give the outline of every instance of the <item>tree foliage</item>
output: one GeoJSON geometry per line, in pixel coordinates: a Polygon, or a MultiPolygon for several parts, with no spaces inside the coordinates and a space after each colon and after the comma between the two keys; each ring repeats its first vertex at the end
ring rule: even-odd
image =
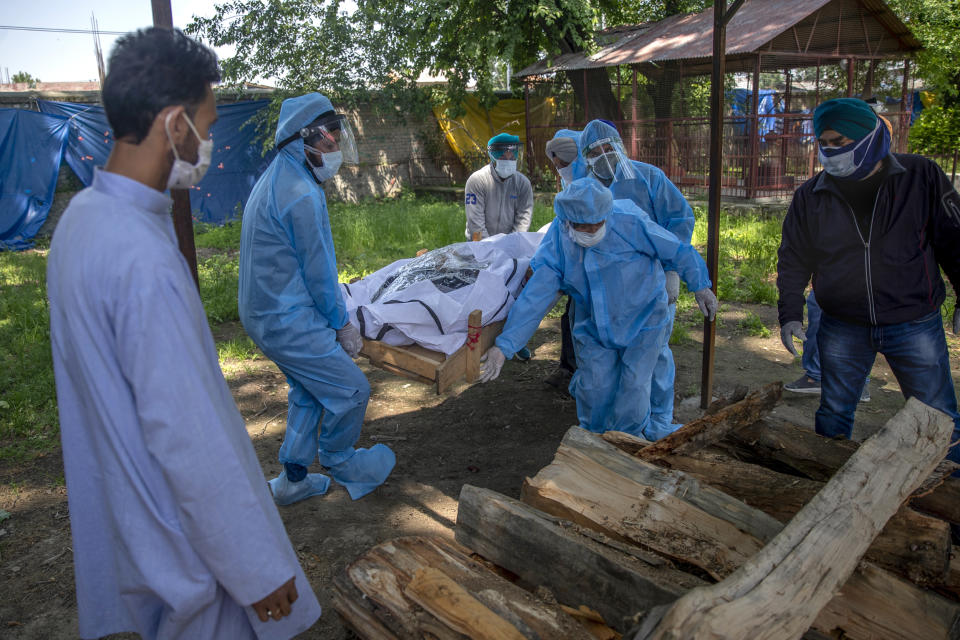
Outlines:
{"type": "Polygon", "coordinates": [[[13,83],[24,83],[28,84],[31,88],[36,86],[36,84],[41,81],[39,78],[35,78],[30,74],[23,71],[19,71],[13,75],[11,79],[13,83]]]}
{"type": "Polygon", "coordinates": [[[944,97],[946,105],[960,105],[960,2],[956,0],[888,0],[889,5],[911,30],[924,46],[924,50],[918,54],[915,76],[921,78],[926,86],[944,97]]]}

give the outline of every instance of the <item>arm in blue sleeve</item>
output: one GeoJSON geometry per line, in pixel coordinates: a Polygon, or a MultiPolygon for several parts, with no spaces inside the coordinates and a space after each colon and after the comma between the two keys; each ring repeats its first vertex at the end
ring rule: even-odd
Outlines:
{"type": "Polygon", "coordinates": [[[665,271],[675,270],[691,292],[711,286],[707,268],[703,259],[691,245],[683,242],[675,235],[652,220],[645,214],[638,215],[634,212],[642,237],[637,238],[635,245],[639,251],[655,256],[661,263],[665,271]]]}
{"type": "Polygon", "coordinates": [[[334,330],[345,326],[349,320],[340,287],[335,253],[325,199],[321,193],[311,193],[293,202],[280,216],[291,239],[299,261],[305,284],[317,308],[334,330]]]}
{"type": "Polygon", "coordinates": [[[504,354],[508,360],[526,344],[535,332],[543,318],[550,309],[556,299],[561,282],[560,275],[550,267],[542,266],[536,270],[511,308],[503,330],[494,343],[504,354]]]}
{"type": "Polygon", "coordinates": [[[693,210],[680,191],[659,168],[654,174],[650,176],[652,196],[656,218],[665,229],[671,232],[685,244],[690,245],[692,238],[695,221],[693,210]]]}

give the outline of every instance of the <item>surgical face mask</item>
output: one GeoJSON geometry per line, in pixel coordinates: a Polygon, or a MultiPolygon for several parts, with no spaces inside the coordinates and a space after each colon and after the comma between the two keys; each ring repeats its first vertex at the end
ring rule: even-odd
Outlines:
{"type": "Polygon", "coordinates": [[[322,158],[323,165],[318,167],[310,163],[311,169],[318,181],[325,182],[334,176],[338,171],[343,161],[343,155],[342,151],[326,153],[320,152],[312,147],[305,145],[305,149],[318,155],[322,158]]]}
{"type": "Polygon", "coordinates": [[[585,248],[589,248],[595,246],[605,238],[607,227],[604,223],[596,232],[591,233],[575,230],[572,225],[568,225],[568,233],[571,239],[577,244],[585,248]]]}
{"type": "Polygon", "coordinates": [[[843,178],[853,180],[862,179],[873,170],[874,166],[889,153],[889,133],[882,121],[878,118],[877,125],[873,131],[862,139],[841,147],[833,147],[819,146],[819,158],[825,172],[837,178],[843,178]]]}
{"type": "Polygon", "coordinates": [[[494,168],[497,174],[503,179],[509,178],[511,176],[516,172],[516,160],[501,160],[495,160],[495,166],[494,168]]]}
{"type": "Polygon", "coordinates": [[[564,186],[569,185],[573,180],[573,163],[565,167],[557,169],[559,175],[564,186]]]}
{"type": "Polygon", "coordinates": [[[587,160],[588,165],[593,173],[600,179],[606,181],[612,181],[615,175],[617,166],[620,160],[619,154],[615,151],[609,151],[588,159],[587,160]]]}
{"type": "Polygon", "coordinates": [[[167,189],[182,188],[188,188],[199,182],[208,170],[212,155],[213,143],[211,139],[203,140],[191,120],[184,111],[183,115],[192,131],[199,141],[197,153],[198,157],[196,163],[192,164],[180,158],[170,132],[170,121],[173,111],[165,118],[165,129],[173,150],[175,159],[167,183],[167,189]]]}

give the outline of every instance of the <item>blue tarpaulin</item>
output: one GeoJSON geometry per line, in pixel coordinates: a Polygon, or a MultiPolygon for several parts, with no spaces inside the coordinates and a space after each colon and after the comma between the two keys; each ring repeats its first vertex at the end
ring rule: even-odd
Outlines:
{"type": "Polygon", "coordinates": [[[17,109],[0,109],[0,249],[25,249],[47,218],[53,199],[60,165],[66,143],[68,118],[17,109]]]}
{"type": "MultiPolygon", "coordinates": [[[[217,107],[218,119],[211,130],[214,146],[210,168],[203,180],[190,190],[191,207],[193,215],[198,221],[219,224],[238,217],[256,180],[272,159],[273,152],[263,156],[254,125],[248,122],[257,112],[268,104],[266,100],[233,103],[217,107]]],[[[42,112],[69,117],[70,131],[66,158],[69,165],[84,184],[88,186],[92,182],[93,167],[104,165],[114,142],[102,106],[48,101],[40,100],[39,107],[42,112]]]]}

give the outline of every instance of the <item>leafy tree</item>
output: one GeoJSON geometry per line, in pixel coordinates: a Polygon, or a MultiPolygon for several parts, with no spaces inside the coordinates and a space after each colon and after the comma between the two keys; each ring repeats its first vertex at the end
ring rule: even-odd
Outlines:
{"type": "MultiPolygon", "coordinates": [[[[197,18],[188,30],[216,46],[235,45],[237,54],[223,62],[224,80],[238,82],[263,77],[276,77],[281,88],[291,93],[320,88],[340,97],[363,95],[369,88],[407,107],[408,103],[423,104],[412,89],[421,70],[445,74],[448,80],[441,97],[459,106],[470,82],[475,80],[477,96],[488,106],[497,100],[494,91],[502,85],[502,64],[507,61],[517,70],[547,55],[595,50],[595,33],[601,25],[654,21],[675,13],[703,9],[711,0],[513,0],[359,0],[352,14],[343,10],[342,0],[232,0],[216,6],[213,18],[197,18]]],[[[609,71],[596,69],[570,74],[569,79],[580,100],[589,90],[591,112],[614,118],[620,117],[619,106],[611,88],[609,71]]],[[[671,80],[657,80],[652,91],[671,90],[671,80]]]]}
{"type": "Polygon", "coordinates": [[[40,78],[35,78],[28,73],[23,71],[19,71],[13,75],[11,79],[13,83],[25,83],[29,85],[29,87],[34,88],[39,81],[40,83],[40,78]]]}
{"type": "Polygon", "coordinates": [[[947,106],[960,105],[960,3],[956,0],[887,0],[890,6],[923,44],[925,49],[917,55],[916,76],[922,78],[928,87],[943,96],[944,102],[947,106]]]}

